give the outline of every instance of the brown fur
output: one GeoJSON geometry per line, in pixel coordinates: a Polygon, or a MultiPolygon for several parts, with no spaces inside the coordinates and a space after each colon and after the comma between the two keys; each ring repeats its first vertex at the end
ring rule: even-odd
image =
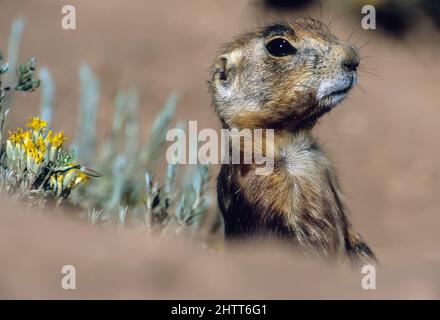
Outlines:
{"type": "Polygon", "coordinates": [[[339,41],[321,22],[311,19],[297,19],[288,24],[277,24],[245,34],[226,46],[215,62],[213,69],[213,77],[210,85],[213,96],[213,104],[224,128],[275,129],[274,145],[266,145],[260,141],[254,141],[254,148],[274,149],[274,171],[269,175],[256,175],[257,164],[223,164],[218,181],[218,193],[219,203],[225,222],[225,233],[229,238],[266,237],[274,236],[286,238],[295,245],[330,259],[347,257],[354,261],[375,261],[374,255],[348,222],[342,194],[332,165],[311,134],[311,130],[317,119],[341,101],[355,82],[357,65],[359,58],[357,51],[352,45],[339,41]],[[278,37],[288,40],[297,50],[296,54],[280,57],[271,56],[266,49],[266,43],[278,37]]]}

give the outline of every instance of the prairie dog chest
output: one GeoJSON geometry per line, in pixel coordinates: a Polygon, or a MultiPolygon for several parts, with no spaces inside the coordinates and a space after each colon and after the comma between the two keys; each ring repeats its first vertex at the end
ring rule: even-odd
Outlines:
{"type": "MultiPolygon", "coordinates": [[[[232,186],[228,194],[241,194],[247,203],[257,206],[267,212],[267,216],[271,216],[274,211],[282,215],[292,224],[297,216],[309,211],[313,207],[313,216],[320,211],[316,209],[331,202],[332,195],[329,178],[332,171],[330,162],[314,140],[309,132],[278,132],[273,140],[274,158],[274,170],[268,174],[258,175],[255,170],[246,170],[246,167],[239,165],[228,166],[229,173],[221,176],[222,185],[232,186]]],[[[265,215],[260,215],[264,219],[265,215]]]]}
{"type": "Polygon", "coordinates": [[[331,165],[329,160],[312,137],[308,134],[304,133],[299,133],[281,137],[276,143],[277,155],[278,161],[281,170],[290,176],[304,180],[314,180],[328,169],[329,169],[331,165]]]}

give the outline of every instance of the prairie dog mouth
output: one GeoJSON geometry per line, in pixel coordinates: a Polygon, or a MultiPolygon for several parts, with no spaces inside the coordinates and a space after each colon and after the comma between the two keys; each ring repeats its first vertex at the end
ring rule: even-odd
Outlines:
{"type": "Polygon", "coordinates": [[[341,95],[345,95],[352,89],[353,85],[351,84],[346,87],[342,89],[331,92],[326,96],[323,98],[328,97],[337,96],[341,95]]]}
{"type": "Polygon", "coordinates": [[[346,79],[342,81],[324,81],[318,90],[317,96],[318,100],[325,103],[330,101],[328,100],[338,99],[342,100],[354,86],[356,82],[356,75],[353,75],[350,80],[346,79]]]}
{"type": "Polygon", "coordinates": [[[334,107],[347,97],[348,93],[352,87],[353,86],[351,86],[346,87],[346,88],[332,92],[328,94],[321,99],[320,99],[319,103],[321,106],[321,108],[328,109],[328,111],[334,107]]]}
{"type": "Polygon", "coordinates": [[[313,122],[331,110],[346,98],[349,92],[354,86],[356,82],[356,78],[354,77],[344,83],[338,83],[334,81],[327,81],[323,82],[318,90],[316,97],[316,103],[306,114],[301,121],[306,124],[313,122]]]}
{"type": "Polygon", "coordinates": [[[350,90],[352,89],[353,85],[351,84],[346,87],[342,89],[337,90],[330,92],[322,97],[322,98],[318,100],[321,107],[328,108],[330,109],[335,106],[345,98],[350,90]]]}
{"type": "Polygon", "coordinates": [[[318,100],[321,107],[328,108],[332,108],[341,102],[347,96],[349,91],[353,88],[356,81],[354,77],[346,86],[341,89],[339,88],[336,90],[332,90],[329,88],[327,88],[327,93],[323,94],[318,100]]]}

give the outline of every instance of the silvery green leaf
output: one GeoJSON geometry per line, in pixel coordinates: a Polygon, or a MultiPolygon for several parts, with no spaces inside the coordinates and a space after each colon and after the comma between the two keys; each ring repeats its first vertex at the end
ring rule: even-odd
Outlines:
{"type": "Polygon", "coordinates": [[[9,70],[9,64],[7,63],[0,65],[0,74],[7,73],[9,70]]]}

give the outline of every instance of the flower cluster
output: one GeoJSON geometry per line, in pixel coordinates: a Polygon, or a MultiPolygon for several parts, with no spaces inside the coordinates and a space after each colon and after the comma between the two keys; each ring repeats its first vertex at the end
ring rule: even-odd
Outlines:
{"type": "Polygon", "coordinates": [[[22,171],[26,169],[36,174],[38,171],[40,166],[49,161],[54,162],[57,160],[57,155],[65,140],[63,132],[54,134],[52,130],[46,131],[47,122],[36,117],[31,119],[27,125],[28,130],[25,131],[20,128],[11,133],[7,141],[6,150],[7,157],[9,161],[9,166],[18,171],[22,171]]]}
{"type": "Polygon", "coordinates": [[[75,154],[66,152],[63,148],[63,144],[66,139],[63,132],[55,133],[51,130],[47,130],[47,122],[35,116],[28,122],[26,131],[20,128],[10,134],[6,142],[6,157],[7,165],[13,172],[31,174],[34,178],[33,188],[42,188],[45,190],[51,190],[58,196],[67,196],[71,190],[83,182],[87,182],[90,174],[76,162],[75,154]]]}

